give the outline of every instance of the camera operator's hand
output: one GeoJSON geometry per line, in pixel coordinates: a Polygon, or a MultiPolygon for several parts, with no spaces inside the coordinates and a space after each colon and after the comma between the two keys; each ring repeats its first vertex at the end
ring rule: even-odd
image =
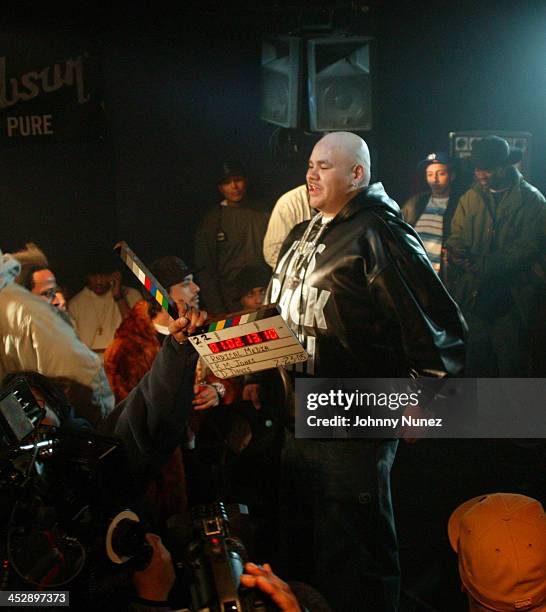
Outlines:
{"type": "Polygon", "coordinates": [[[240,582],[242,586],[249,588],[256,588],[269,595],[272,601],[279,607],[282,612],[301,612],[301,609],[295,596],[288,584],[283,581],[273,573],[269,564],[258,566],[252,563],[247,563],[245,566],[245,573],[241,575],[240,582]]]}
{"type": "Polygon", "coordinates": [[[175,581],[175,572],[170,553],[163,544],[160,537],[156,534],[146,533],[146,539],[153,549],[151,560],[147,567],[143,570],[135,572],[133,576],[133,583],[139,597],[143,599],[159,602],[166,601],[173,586],[175,581]]]}
{"type": "Polygon", "coordinates": [[[187,342],[187,336],[195,331],[196,329],[204,324],[208,316],[206,311],[201,311],[191,308],[182,316],[175,320],[171,320],[168,326],[169,332],[180,344],[187,342]]]}
{"type": "Polygon", "coordinates": [[[248,384],[243,387],[242,398],[243,400],[252,401],[253,405],[256,410],[261,410],[260,391],[260,384],[248,384]]]}

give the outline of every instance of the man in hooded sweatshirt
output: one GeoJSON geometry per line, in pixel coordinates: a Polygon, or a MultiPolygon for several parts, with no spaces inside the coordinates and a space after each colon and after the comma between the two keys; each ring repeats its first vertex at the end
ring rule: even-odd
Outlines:
{"type": "MultiPolygon", "coordinates": [[[[338,132],[325,135],[312,150],[307,173],[310,204],[318,213],[310,221],[299,224],[290,232],[282,247],[265,302],[277,302],[287,323],[301,341],[310,357],[307,362],[293,366],[294,376],[390,378],[422,374],[456,375],[461,369],[464,358],[465,323],[458,309],[433,270],[417,233],[403,221],[399,207],[385,192],[381,183],[370,184],[370,158],[367,144],[353,133],[338,132]]],[[[287,429],[284,439],[280,523],[283,538],[297,555],[282,555],[295,573],[320,588],[334,610],[397,610],[399,597],[399,563],[390,489],[390,471],[397,448],[397,440],[371,439],[297,439],[287,429]]],[[[249,385],[245,390],[245,398],[259,400],[257,386],[249,385]]]]}

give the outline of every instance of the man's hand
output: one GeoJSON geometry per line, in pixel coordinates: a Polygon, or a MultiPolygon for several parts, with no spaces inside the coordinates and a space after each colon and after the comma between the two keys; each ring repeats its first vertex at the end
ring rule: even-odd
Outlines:
{"type": "Polygon", "coordinates": [[[464,248],[450,248],[448,252],[452,262],[457,266],[463,269],[468,272],[477,273],[478,271],[477,265],[473,257],[468,249],[464,248]]]}
{"type": "MultiPolygon", "coordinates": [[[[413,427],[402,425],[397,429],[397,435],[407,443],[411,444],[415,443],[420,439],[426,437],[427,428],[418,426],[413,427]]],[[[430,418],[434,415],[429,411],[427,411],[418,405],[416,406],[408,406],[404,411],[403,416],[420,419],[423,418],[430,418]]]]}
{"type": "Polygon", "coordinates": [[[62,292],[58,290],[55,292],[55,296],[51,304],[60,310],[65,311],[67,310],[67,306],[65,298],[62,292]]]}
{"type": "Polygon", "coordinates": [[[199,385],[194,385],[194,393],[195,395],[192,403],[195,410],[203,410],[217,406],[220,400],[217,390],[212,385],[206,384],[199,385]]]}
{"type": "Polygon", "coordinates": [[[195,331],[196,329],[204,324],[208,316],[206,311],[201,311],[194,309],[190,309],[182,316],[175,320],[171,320],[168,326],[169,332],[180,344],[187,342],[187,336],[195,331]]]}
{"type": "Polygon", "coordinates": [[[248,384],[244,386],[242,394],[242,399],[252,402],[256,410],[261,410],[260,391],[260,384],[248,384]]]}
{"type": "Polygon", "coordinates": [[[283,581],[273,573],[269,564],[258,566],[252,563],[245,564],[245,573],[241,575],[240,580],[241,585],[248,588],[256,588],[269,595],[273,602],[279,607],[282,612],[301,612],[301,609],[294,594],[287,583],[283,581]]]}
{"type": "Polygon", "coordinates": [[[175,573],[170,553],[162,543],[161,538],[155,534],[147,533],[146,538],[153,551],[150,562],[147,567],[143,570],[135,572],[133,576],[133,583],[139,597],[144,599],[161,602],[166,601],[173,586],[175,581],[175,573]]]}
{"type": "Polygon", "coordinates": [[[110,276],[110,281],[111,291],[114,298],[118,298],[122,296],[121,290],[122,274],[118,271],[114,271],[110,276]]]}

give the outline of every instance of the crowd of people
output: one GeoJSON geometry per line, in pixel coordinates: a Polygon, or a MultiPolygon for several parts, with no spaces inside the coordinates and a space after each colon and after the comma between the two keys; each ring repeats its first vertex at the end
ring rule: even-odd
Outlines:
{"type": "MultiPolygon", "coordinates": [[[[249,195],[249,179],[241,162],[224,161],[216,180],[222,200],[201,218],[193,253],[165,254],[148,266],[179,309],[176,322],[148,293],[124,286],[117,261],[92,263],[83,289],[70,299],[59,286],[45,254],[34,244],[2,258],[0,270],[0,379],[16,372],[39,372],[65,393],[76,417],[122,438],[150,525],[160,534],[170,517],[200,503],[218,500],[248,503],[254,521],[252,553],[260,560],[275,559],[275,567],[285,579],[303,581],[319,590],[334,611],[397,610],[400,604],[400,565],[389,477],[399,442],[394,439],[299,439],[294,435],[292,386],[296,377],[348,378],[459,377],[528,377],[542,372],[542,323],[545,298],[546,198],[516,169],[522,153],[497,136],[476,141],[468,162],[474,177],[466,186],[459,163],[442,151],[429,154],[417,167],[426,188],[399,207],[380,183],[371,183],[371,162],[366,142],[354,134],[336,131],[319,139],[311,154],[305,183],[283,194],[271,212],[249,195]],[[308,354],[308,361],[289,368],[229,379],[217,378],[188,346],[187,333],[209,318],[218,320],[233,312],[250,311],[273,302],[308,354]]],[[[491,494],[462,505],[450,520],[449,533],[471,609],[538,609],[546,603],[546,537],[543,506],[523,495],[491,494]],[[527,562],[515,572],[514,561],[524,547],[527,562]],[[479,532],[496,534],[482,543],[479,532]]],[[[148,536],[155,555],[149,569],[134,575],[139,607],[164,605],[172,585],[169,554],[156,536],[148,536]]],[[[282,610],[294,612],[307,606],[268,566],[249,565],[241,583],[266,591],[282,610]]],[[[312,610],[329,609],[317,594],[312,610]]]]}

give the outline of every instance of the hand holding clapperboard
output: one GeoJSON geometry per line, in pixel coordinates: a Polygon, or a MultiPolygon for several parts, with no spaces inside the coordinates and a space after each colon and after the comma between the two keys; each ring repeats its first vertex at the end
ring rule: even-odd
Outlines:
{"type": "MultiPolygon", "coordinates": [[[[277,304],[270,304],[250,313],[234,313],[224,320],[210,322],[189,336],[189,340],[205,362],[216,376],[223,379],[291,364],[307,360],[308,356],[302,346],[281,316],[277,304]]],[[[113,247],[118,250],[121,258],[145,288],[170,315],[174,319],[179,317],[176,305],[165,289],[150,272],[124,241],[113,247]]]]}

